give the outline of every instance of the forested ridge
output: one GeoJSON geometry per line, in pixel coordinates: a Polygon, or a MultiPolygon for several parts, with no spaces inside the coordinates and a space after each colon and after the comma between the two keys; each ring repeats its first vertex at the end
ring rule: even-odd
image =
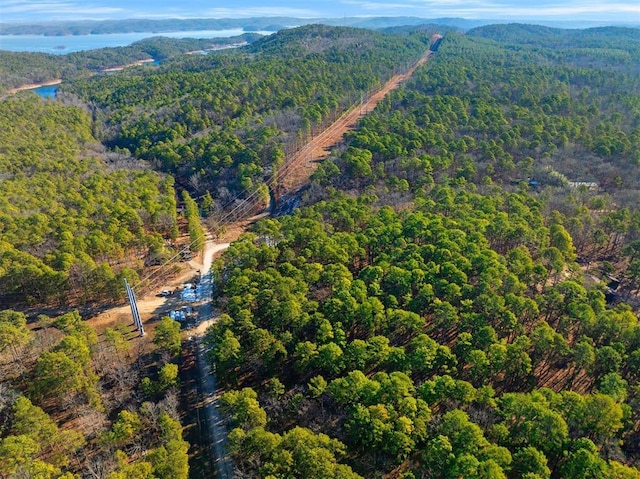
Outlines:
{"type": "Polygon", "coordinates": [[[285,152],[291,152],[325,122],[335,118],[391,76],[396,68],[404,68],[419,58],[428,47],[430,34],[422,31],[399,35],[387,35],[366,30],[312,25],[280,32],[236,51],[174,60],[154,72],[140,70],[123,75],[92,78],[85,82],[76,82],[66,89],[98,107],[105,128],[104,141],[113,148],[124,149],[135,156],[149,161],[159,169],[176,175],[183,185],[198,195],[210,195],[218,211],[231,206],[236,199],[259,190],[264,201],[269,199],[265,182],[283,163],[285,152]]]}
{"type": "MultiPolygon", "coordinates": [[[[513,24],[447,34],[438,51],[405,86],[390,94],[317,169],[294,215],[260,221],[215,263],[219,318],[206,337],[214,346],[209,359],[226,391],[221,400],[231,425],[228,445],[238,477],[291,478],[638,478],[640,433],[640,331],[635,310],[640,282],[640,215],[638,209],[640,105],[636,30],[611,28],[569,32],[513,24]]],[[[279,33],[239,50],[170,60],[159,67],[73,81],[62,87],[61,101],[44,101],[27,92],[0,102],[0,394],[0,477],[186,479],[189,444],[183,438],[177,390],[182,347],[179,324],[166,317],[152,324],[153,345],[122,325],[95,333],[77,312],[48,316],[12,311],[4,305],[59,306],[118,299],[121,281],[171,257],[178,227],[202,241],[201,223],[249,192],[265,189],[265,181],[291,151],[325,123],[423,53],[431,36],[423,29],[399,29],[386,33],[311,25],[279,33]],[[180,197],[184,221],[175,213],[180,197]]]]}
{"type": "Polygon", "coordinates": [[[15,52],[0,50],[0,92],[28,84],[35,84],[58,79],[67,80],[94,75],[107,69],[132,64],[141,60],[153,59],[157,61],[163,61],[175,56],[190,52],[210,49],[245,42],[251,42],[260,37],[259,34],[246,33],[241,35],[227,38],[203,39],[176,39],[159,36],[141,40],[125,47],[105,48],[71,53],[63,55],[29,52],[15,52]]]}
{"type": "Polygon", "coordinates": [[[307,205],[292,216],[263,221],[248,235],[233,245],[217,265],[223,314],[208,335],[215,347],[212,362],[230,390],[222,400],[236,427],[229,435],[237,470],[246,477],[335,477],[622,478],[638,477],[638,368],[640,330],[635,312],[619,296],[635,302],[638,211],[636,205],[640,114],[635,49],[624,45],[624,31],[587,31],[572,41],[570,32],[555,44],[529,46],[517,26],[492,27],[500,41],[482,39],[483,31],[447,35],[435,58],[417,72],[406,88],[394,92],[350,134],[346,146],[319,167],[305,196],[307,205]],[[606,301],[602,281],[614,273],[623,286],[606,301]],[[573,55],[585,36],[599,39],[600,48],[573,55]],[[613,59],[622,47],[634,60],[621,64],[613,59]]]}
{"type": "MultiPolygon", "coordinates": [[[[310,27],[280,41],[276,39],[243,52],[171,59],[155,71],[144,69],[78,82],[54,100],[46,101],[26,91],[0,101],[0,190],[0,250],[0,365],[0,477],[70,478],[74,477],[179,479],[188,477],[188,444],[183,438],[178,390],[182,348],[180,325],[168,317],[147,323],[149,336],[140,340],[128,325],[89,327],[78,311],[45,315],[41,311],[67,311],[77,306],[84,311],[121,301],[123,278],[136,286],[150,266],[164,263],[175,256],[177,235],[188,232],[191,250],[201,249],[204,237],[200,216],[213,208],[211,194],[192,200],[200,192],[192,179],[176,191],[174,176],[152,170],[156,164],[138,152],[114,144],[103,119],[115,117],[126,126],[133,109],[157,114],[157,107],[168,109],[180,119],[182,114],[201,127],[211,119],[198,113],[186,99],[203,89],[211,100],[220,94],[224,109],[215,111],[217,121],[235,126],[225,126],[230,142],[220,136],[206,140],[208,146],[239,154],[233,160],[250,164],[255,159],[233,135],[238,131],[262,132],[266,139],[278,129],[274,126],[259,130],[264,112],[277,117],[282,103],[288,101],[316,124],[329,115],[330,106],[337,105],[357,90],[381,83],[399,65],[412,62],[427,48],[427,33],[396,37],[353,30],[310,27]],[[92,91],[96,98],[85,104],[79,97],[92,85],[121,85],[117,93],[107,93],[119,102],[109,107],[97,100],[101,90],[92,91]],[[347,51],[355,44],[360,49],[352,76],[342,79],[352,58],[347,51]],[[261,114],[236,117],[235,110],[243,104],[261,114]],[[308,51],[302,60],[289,46],[296,41],[308,51]],[[255,86],[264,76],[267,89],[252,97],[255,86]],[[318,99],[316,107],[286,98],[298,95],[307,102],[318,99]],[[153,88],[141,88],[140,80],[150,78],[153,88]],[[306,75],[318,74],[316,82],[306,85],[306,75]],[[271,95],[269,87],[278,88],[279,99],[271,95]],[[221,93],[230,87],[234,96],[223,97],[221,93]],[[155,103],[166,93],[166,104],[155,103]]],[[[157,135],[153,121],[138,131],[140,135],[157,135]]],[[[149,42],[167,52],[174,43],[149,42]]],[[[297,127],[290,130],[292,137],[305,135],[297,127]]],[[[259,146],[261,137],[250,141],[259,146]]]]}

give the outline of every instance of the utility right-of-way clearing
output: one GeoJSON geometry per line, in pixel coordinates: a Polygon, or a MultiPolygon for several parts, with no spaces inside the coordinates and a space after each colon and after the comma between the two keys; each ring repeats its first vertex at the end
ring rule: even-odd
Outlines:
{"type": "Polygon", "coordinates": [[[294,191],[308,182],[318,160],[322,160],[329,156],[331,149],[341,141],[346,133],[356,127],[359,120],[375,109],[376,105],[385,98],[388,93],[396,89],[404,82],[410,78],[418,67],[426,63],[432,53],[431,49],[427,52],[404,73],[394,75],[378,90],[369,96],[366,101],[353,107],[315,136],[287,160],[278,173],[278,184],[283,194],[294,191]]]}
{"type": "MultiPolygon", "coordinates": [[[[204,338],[206,330],[217,318],[213,311],[210,299],[213,285],[210,269],[212,259],[215,254],[223,251],[258,219],[269,215],[265,212],[256,216],[240,218],[226,226],[226,232],[215,243],[211,238],[206,241],[202,259],[202,279],[208,286],[199,309],[200,322],[193,332],[192,340],[196,343],[200,384],[200,403],[206,418],[207,436],[211,442],[209,450],[215,465],[215,477],[224,479],[233,477],[233,466],[225,448],[227,432],[226,425],[218,404],[221,391],[217,388],[215,374],[208,363],[204,338]]],[[[311,139],[299,150],[288,158],[278,174],[277,180],[282,193],[294,192],[307,183],[318,161],[327,157],[332,147],[342,141],[344,134],[355,127],[359,120],[375,109],[376,105],[389,93],[410,77],[418,67],[427,61],[432,52],[429,50],[404,73],[394,75],[377,91],[369,96],[367,101],[353,107],[311,139]]],[[[151,294],[138,298],[138,305],[143,323],[150,320],[162,308],[166,298],[160,299],[151,294]]],[[[126,315],[126,307],[117,307],[104,312],[89,322],[98,323],[102,317],[112,319],[126,315]]],[[[174,286],[181,282],[173,280],[174,286]]]]}
{"type": "MultiPolygon", "coordinates": [[[[369,98],[367,104],[355,107],[348,111],[311,140],[285,163],[282,169],[286,174],[281,180],[286,192],[294,191],[308,181],[314,168],[300,168],[309,158],[313,161],[326,158],[332,146],[341,141],[345,133],[356,126],[357,122],[375,107],[387,94],[409,78],[418,67],[427,61],[432,52],[428,51],[404,73],[395,75],[379,90],[369,98]]],[[[209,429],[208,436],[212,442],[211,451],[215,454],[216,478],[233,478],[233,469],[231,461],[225,449],[227,430],[225,422],[219,410],[219,402],[220,392],[217,388],[215,374],[211,369],[206,359],[206,349],[203,343],[205,329],[217,319],[212,314],[211,305],[201,307],[200,315],[208,318],[198,326],[194,338],[197,342],[198,360],[202,399],[209,429]]],[[[228,248],[228,243],[217,245],[208,241],[205,248],[203,273],[208,272],[213,253],[228,248]]],[[[232,225],[233,237],[225,236],[224,241],[229,242],[234,240],[250,226],[251,222],[241,220],[232,225]]]]}

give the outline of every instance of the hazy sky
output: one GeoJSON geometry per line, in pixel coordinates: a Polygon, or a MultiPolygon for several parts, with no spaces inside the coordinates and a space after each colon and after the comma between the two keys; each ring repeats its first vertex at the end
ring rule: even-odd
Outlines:
{"type": "Polygon", "coordinates": [[[530,20],[559,20],[640,23],[640,0],[442,0],[360,0],[292,1],[222,0],[74,0],[0,0],[0,22],[10,22],[91,19],[130,18],[141,17],[149,18],[230,17],[263,16],[326,17],[361,16],[416,16],[425,18],[458,17],[477,19],[530,20]]]}

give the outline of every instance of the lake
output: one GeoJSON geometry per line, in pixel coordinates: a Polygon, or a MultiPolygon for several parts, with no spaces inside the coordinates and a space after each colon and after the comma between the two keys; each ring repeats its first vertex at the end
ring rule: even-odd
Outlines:
{"type": "Polygon", "coordinates": [[[55,85],[51,85],[39,87],[31,90],[32,91],[40,96],[45,99],[50,98],[55,98],[58,90],[60,86],[59,84],[55,85]]]}
{"type": "MultiPolygon", "coordinates": [[[[39,52],[53,54],[67,54],[72,52],[111,47],[127,46],[137,41],[155,36],[163,36],[173,38],[225,38],[248,33],[241,29],[230,29],[228,30],[212,30],[169,32],[147,32],[112,34],[65,36],[21,35],[0,35],[0,50],[5,50],[17,52],[39,52]]],[[[274,32],[258,31],[265,36],[274,32]]]]}

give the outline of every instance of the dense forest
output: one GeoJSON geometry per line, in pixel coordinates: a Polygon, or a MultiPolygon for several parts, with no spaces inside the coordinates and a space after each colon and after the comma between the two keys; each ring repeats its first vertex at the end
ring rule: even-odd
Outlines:
{"type": "Polygon", "coordinates": [[[318,169],[306,194],[306,206],[291,216],[264,221],[231,248],[217,266],[223,314],[208,335],[215,347],[211,360],[229,389],[222,400],[236,427],[229,436],[237,472],[244,477],[293,477],[638,478],[640,325],[632,308],[619,300],[622,294],[635,305],[639,214],[637,207],[640,113],[637,46],[631,40],[635,31],[609,29],[579,32],[553,32],[557,39],[534,27],[494,26],[462,34],[448,34],[434,59],[416,73],[406,88],[393,93],[350,134],[346,145],[318,169]],[[605,285],[612,273],[623,286],[605,296],[605,285]]]}
{"type": "Polygon", "coordinates": [[[419,58],[429,46],[430,34],[420,28],[408,33],[392,35],[363,30],[312,25],[280,32],[232,52],[173,59],[154,71],[138,70],[121,75],[95,77],[63,87],[64,91],[74,94],[95,106],[103,126],[102,139],[110,147],[149,161],[157,168],[174,175],[197,196],[207,195],[213,199],[213,212],[227,208],[240,198],[258,191],[266,204],[269,194],[265,182],[283,163],[284,157],[325,124],[359,101],[371,90],[379,86],[398,69],[405,68],[419,58]]]}
{"type": "Polygon", "coordinates": [[[0,478],[72,479],[82,477],[117,479],[145,478],[152,479],[188,479],[188,443],[184,440],[178,407],[178,366],[174,360],[181,348],[179,325],[168,318],[158,324],[152,349],[133,348],[131,332],[125,327],[108,328],[99,335],[75,311],[56,317],[39,315],[35,327],[27,327],[27,317],[22,313],[11,310],[0,311],[0,352],[3,360],[0,375],[0,478]]]}
{"type": "MultiPolygon", "coordinates": [[[[180,51],[193,48],[195,44],[154,39],[143,43],[145,51],[168,52],[163,65],[80,80],[84,61],[113,51],[87,53],[66,59],[79,71],[65,80],[69,85],[54,102],[24,91],[0,101],[0,182],[2,206],[0,216],[0,302],[0,477],[70,478],[74,477],[179,479],[188,477],[188,443],[183,439],[178,374],[182,351],[180,325],[168,317],[150,323],[147,339],[138,339],[127,325],[92,329],[78,312],[38,314],[50,310],[65,312],[76,306],[86,310],[121,301],[123,278],[134,284],[152,267],[175,258],[177,236],[188,235],[192,250],[201,249],[204,235],[200,216],[213,208],[211,194],[194,201],[199,192],[194,181],[169,175],[150,168],[158,164],[135,149],[115,143],[121,139],[118,121],[133,141],[139,141],[125,118],[136,122],[140,139],[158,136],[153,117],[143,127],[135,113],[157,116],[159,106],[171,113],[166,124],[185,134],[180,121],[186,117],[192,130],[182,140],[205,137],[208,148],[225,150],[241,167],[253,167],[254,156],[232,135],[241,134],[283,135],[273,121],[285,103],[285,114],[297,119],[287,132],[294,138],[308,134],[301,119],[306,114],[309,129],[347,105],[362,90],[376,85],[423,53],[429,43],[427,32],[396,36],[362,31],[310,27],[299,32],[292,31],[241,51],[178,58],[180,51]],[[194,104],[201,105],[200,89],[209,101],[219,97],[223,108],[214,110],[212,119],[181,98],[192,95],[194,104]],[[217,122],[221,123],[229,139],[207,135],[217,122]],[[258,112],[235,116],[233,110],[242,104],[258,112]],[[166,104],[158,105],[159,91],[166,92],[166,104]],[[104,100],[89,87],[104,88],[104,100]],[[354,64],[353,75],[345,77],[351,60],[354,64]],[[255,94],[255,87],[261,81],[265,90],[255,94]],[[305,85],[305,75],[319,77],[305,85]],[[347,53],[355,43],[358,54],[347,53]],[[308,53],[299,56],[302,44],[308,53]],[[275,125],[260,126],[264,120],[275,125]]],[[[26,71],[34,56],[10,55],[26,71]]],[[[273,155],[264,161],[281,161],[283,152],[265,140],[273,155]]]]}
{"type": "Polygon", "coordinates": [[[109,152],[93,137],[91,115],[78,107],[43,101],[32,93],[0,102],[0,122],[3,132],[0,149],[0,301],[4,304],[85,304],[90,301],[119,299],[122,295],[122,278],[136,280],[144,265],[156,263],[172,254],[165,240],[177,237],[176,201],[173,178],[161,176],[138,161],[124,155],[109,152]]]}
{"type": "Polygon", "coordinates": [[[0,478],[58,478],[97,477],[115,479],[138,477],[174,479],[188,477],[188,443],[183,440],[178,407],[178,365],[174,358],[181,353],[180,326],[168,318],[155,326],[154,344],[134,343],[135,333],[124,324],[98,332],[86,324],[77,311],[49,316],[37,313],[49,305],[67,311],[70,304],[86,307],[92,302],[121,302],[123,277],[135,282],[145,265],[163,261],[172,251],[165,241],[177,235],[176,201],[173,178],[152,171],[143,163],[125,155],[109,152],[93,137],[91,115],[81,108],[43,100],[29,92],[0,102],[0,122],[3,132],[0,143],[0,404],[0,478]],[[33,308],[31,314],[6,308],[12,306],[33,308]]]}
{"type": "MultiPolygon", "coordinates": [[[[225,392],[220,401],[231,425],[228,443],[237,478],[567,478],[640,479],[640,328],[636,314],[640,284],[640,84],[637,30],[614,28],[567,31],[526,25],[503,25],[447,34],[436,52],[405,86],[389,94],[316,169],[295,214],[259,221],[214,264],[219,318],[206,334],[212,349],[209,359],[225,392]]],[[[168,52],[161,66],[83,78],[83,59],[67,60],[77,70],[62,87],[58,101],[46,101],[24,92],[0,102],[0,478],[187,479],[189,445],[183,438],[178,390],[183,345],[179,324],[167,317],[153,322],[147,340],[134,340],[135,332],[121,326],[94,331],[77,312],[26,315],[27,307],[56,306],[65,312],[75,305],[120,299],[120,283],[173,256],[175,237],[189,234],[195,250],[202,248],[203,224],[215,225],[217,215],[253,191],[268,199],[266,183],[291,152],[338,115],[425,53],[433,29],[397,28],[381,32],[311,25],[259,39],[243,48],[202,56],[178,54],[195,45],[154,39],[146,47],[168,52]]],[[[36,57],[15,55],[11,60],[24,66],[36,57]]]]}

